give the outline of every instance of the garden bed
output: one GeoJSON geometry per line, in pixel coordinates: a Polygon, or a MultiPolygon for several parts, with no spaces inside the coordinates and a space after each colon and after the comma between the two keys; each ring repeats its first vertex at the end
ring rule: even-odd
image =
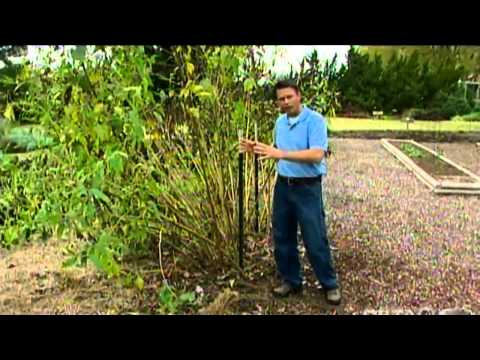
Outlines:
{"type": "Polygon", "coordinates": [[[383,146],[408,168],[424,183],[434,192],[440,194],[480,194],[480,177],[433,150],[412,140],[404,140],[382,139],[383,146]]]}

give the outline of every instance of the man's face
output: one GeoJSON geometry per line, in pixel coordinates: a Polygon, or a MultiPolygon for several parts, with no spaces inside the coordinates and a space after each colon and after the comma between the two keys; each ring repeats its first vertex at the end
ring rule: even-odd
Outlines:
{"type": "Polygon", "coordinates": [[[286,88],[278,89],[276,93],[277,97],[277,104],[280,108],[281,112],[293,116],[297,115],[300,111],[301,103],[301,97],[299,93],[293,88],[286,88]]]}

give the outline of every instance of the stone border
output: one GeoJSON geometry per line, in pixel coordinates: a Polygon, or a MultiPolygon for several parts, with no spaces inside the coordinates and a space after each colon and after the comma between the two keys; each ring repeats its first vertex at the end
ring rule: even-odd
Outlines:
{"type": "Polygon", "coordinates": [[[381,139],[381,142],[385,149],[391,153],[411,171],[421,181],[432,191],[437,194],[455,194],[476,195],[480,195],[480,177],[468,170],[455,163],[451,160],[439,154],[431,149],[420,144],[412,140],[388,139],[381,139]],[[440,181],[434,178],[424,170],[417,165],[405,154],[389,142],[393,140],[397,142],[410,143],[436,156],[442,160],[465,174],[465,176],[472,178],[476,182],[472,183],[447,181],[440,181]]]}

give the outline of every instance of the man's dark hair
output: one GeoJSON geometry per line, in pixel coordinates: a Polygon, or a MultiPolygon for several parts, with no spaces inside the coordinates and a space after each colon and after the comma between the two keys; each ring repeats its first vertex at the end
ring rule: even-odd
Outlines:
{"type": "Polygon", "coordinates": [[[274,90],[276,94],[277,90],[287,88],[292,88],[296,91],[297,95],[300,91],[299,87],[298,86],[295,81],[291,80],[280,80],[275,84],[274,89],[274,90]]]}

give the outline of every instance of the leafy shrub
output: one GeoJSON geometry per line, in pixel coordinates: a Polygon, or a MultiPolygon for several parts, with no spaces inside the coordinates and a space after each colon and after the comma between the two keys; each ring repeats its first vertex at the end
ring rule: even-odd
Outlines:
{"type": "Polygon", "coordinates": [[[161,288],[158,292],[158,301],[159,305],[156,313],[165,314],[175,314],[187,308],[195,305],[196,297],[195,292],[185,292],[176,289],[170,286],[166,283],[164,283],[161,288]]]}
{"type": "Polygon", "coordinates": [[[412,158],[421,158],[425,157],[425,151],[411,144],[405,143],[400,145],[401,150],[407,155],[412,158]]]}
{"type": "MultiPolygon", "coordinates": [[[[253,138],[255,119],[272,119],[258,123],[258,134],[261,141],[270,142],[274,120],[272,102],[253,101],[262,71],[251,62],[243,79],[238,72],[241,62],[248,54],[248,47],[175,47],[174,60],[177,69],[172,76],[178,82],[157,102],[152,94],[151,67],[153,59],[145,54],[142,47],[125,46],[105,49],[105,62],[96,65],[82,55],[72,64],[64,60],[58,69],[46,73],[34,68],[27,68],[23,75],[29,83],[29,92],[14,104],[21,102],[23,112],[40,123],[57,144],[26,166],[12,162],[8,156],[0,156],[0,185],[2,192],[0,203],[0,245],[12,246],[37,236],[76,237],[84,241],[82,249],[71,253],[65,265],[83,265],[90,262],[109,275],[116,276],[122,273],[121,263],[125,256],[151,256],[163,235],[165,249],[173,248],[191,267],[198,269],[236,265],[237,241],[236,210],[238,159],[238,130],[242,128],[244,136],[253,138]],[[80,74],[88,78],[86,87],[79,79],[80,74]]],[[[274,162],[261,162],[259,184],[267,184],[259,193],[260,203],[269,204],[274,162]]],[[[245,157],[245,205],[253,196],[253,156],[245,157]]],[[[246,234],[253,226],[253,206],[245,206],[246,234]]],[[[270,206],[260,206],[259,224],[268,224],[270,206]]],[[[20,136],[27,146],[32,139],[20,136]]]]}
{"type": "Polygon", "coordinates": [[[411,109],[405,112],[403,117],[409,117],[416,120],[420,120],[435,121],[444,120],[448,119],[442,110],[438,108],[433,108],[429,109],[411,109]]]}
{"type": "Polygon", "coordinates": [[[17,84],[17,80],[16,82],[17,77],[23,69],[23,65],[17,64],[7,63],[4,67],[0,69],[0,93],[6,94],[9,98],[16,92],[17,84]]]}
{"type": "MultiPolygon", "coordinates": [[[[432,104],[441,90],[449,94],[453,91],[459,91],[458,81],[464,75],[465,69],[457,64],[456,58],[442,59],[441,64],[434,59],[425,58],[418,53],[414,53],[410,55],[403,55],[397,52],[388,60],[383,60],[377,56],[371,58],[352,47],[348,55],[347,67],[343,69],[342,75],[338,82],[341,95],[340,99],[342,107],[342,112],[348,112],[347,106],[352,105],[359,106],[362,110],[370,112],[375,109],[382,109],[387,113],[393,112],[393,109],[397,109],[401,112],[409,108],[423,108],[432,109],[440,108],[445,104],[444,99],[432,104]]],[[[459,111],[464,109],[456,109],[461,105],[455,104],[451,101],[448,105],[449,107],[441,110],[449,114],[454,110],[459,111]]],[[[434,111],[430,118],[438,117],[434,111]]],[[[445,119],[450,117],[441,116],[445,119]]]]}
{"type": "Polygon", "coordinates": [[[475,104],[472,109],[472,113],[475,113],[480,112],[480,102],[479,102],[475,103],[475,104]]]}
{"type": "Polygon", "coordinates": [[[457,94],[453,94],[448,96],[445,101],[440,108],[441,112],[445,114],[446,118],[450,118],[456,115],[462,115],[470,113],[472,110],[470,103],[464,97],[457,94]]]}
{"type": "MultiPolygon", "coordinates": [[[[105,48],[105,61],[97,64],[77,52],[74,62],[62,61],[58,68],[47,72],[27,66],[17,80],[28,82],[28,93],[9,107],[21,105],[22,113],[38,122],[57,143],[25,166],[11,161],[9,156],[0,155],[0,187],[2,191],[0,202],[0,245],[12,246],[38,235],[44,238],[54,235],[60,238],[73,236],[82,240],[84,245],[79,252],[73,251],[64,265],[83,265],[90,261],[99,269],[112,276],[122,274],[121,262],[127,256],[151,256],[159,249],[163,233],[163,245],[198,270],[236,266],[237,244],[238,130],[243,130],[244,137],[253,138],[257,118],[259,140],[270,144],[274,122],[273,103],[256,100],[259,80],[264,72],[249,56],[249,48],[244,46],[226,47],[175,47],[173,52],[174,74],[169,74],[176,82],[156,100],[152,91],[152,57],[145,54],[143,46],[105,48]],[[238,72],[242,64],[246,65],[243,73],[238,72]]],[[[259,223],[268,226],[274,167],[274,162],[260,162],[259,183],[265,184],[259,192],[259,223]]],[[[245,233],[253,233],[253,156],[246,156],[244,164],[245,182],[245,233]]],[[[171,310],[177,307],[169,291],[165,289],[162,302],[171,310]]],[[[28,147],[33,138],[23,135],[16,138],[28,147]]],[[[181,303],[189,302],[189,296],[177,297],[181,303]]],[[[326,85],[322,84],[325,95],[332,95],[326,85]]],[[[15,119],[9,109],[7,119],[15,119]]],[[[325,103],[333,105],[324,95],[325,103]]],[[[334,109],[327,106],[326,114],[334,109]]]]}

